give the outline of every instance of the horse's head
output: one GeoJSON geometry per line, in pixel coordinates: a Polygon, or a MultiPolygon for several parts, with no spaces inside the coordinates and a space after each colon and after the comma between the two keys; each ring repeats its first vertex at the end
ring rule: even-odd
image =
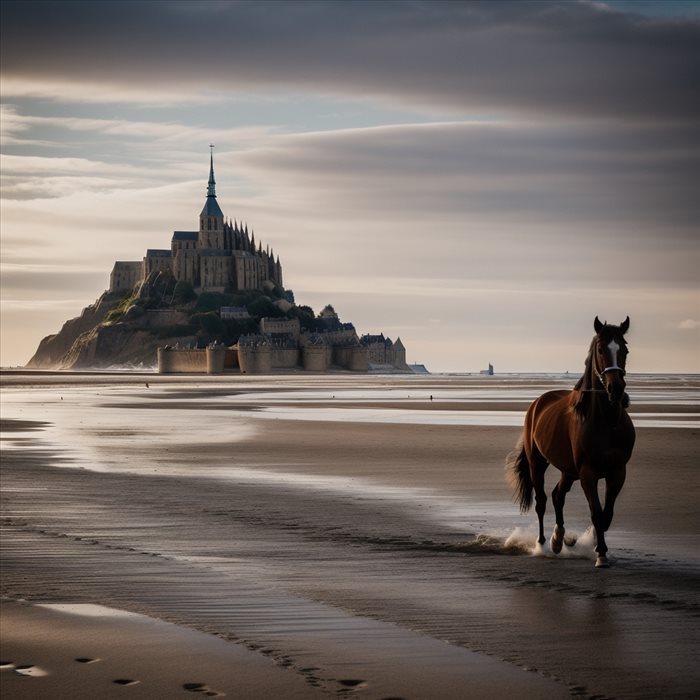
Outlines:
{"type": "Polygon", "coordinates": [[[593,370],[604,387],[612,403],[620,403],[625,395],[625,365],[628,352],[624,334],[629,330],[630,320],[628,316],[623,323],[618,326],[601,323],[596,315],[594,322],[594,327],[596,334],[592,347],[592,364],[593,370]]]}

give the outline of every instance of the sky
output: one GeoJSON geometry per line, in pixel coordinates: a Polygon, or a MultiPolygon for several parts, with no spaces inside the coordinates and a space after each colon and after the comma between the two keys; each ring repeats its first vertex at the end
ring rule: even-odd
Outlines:
{"type": "Polygon", "coordinates": [[[497,372],[581,372],[596,316],[615,324],[631,317],[629,372],[700,372],[699,213],[700,3],[667,1],[479,2],[227,2],[221,1],[1,2],[0,6],[0,197],[0,361],[3,366],[26,364],[42,337],[56,331],[106,290],[114,260],[140,260],[148,248],[168,248],[173,230],[195,230],[206,193],[210,143],[214,144],[218,201],[226,217],[243,222],[282,259],[285,286],[318,312],[328,303],[359,331],[402,338],[409,362],[423,363],[432,371],[474,372],[493,362],[497,372]]]}

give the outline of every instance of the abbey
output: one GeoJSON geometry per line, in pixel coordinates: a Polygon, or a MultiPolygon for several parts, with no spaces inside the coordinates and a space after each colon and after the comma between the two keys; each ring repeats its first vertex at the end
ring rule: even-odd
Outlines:
{"type": "Polygon", "coordinates": [[[64,355],[67,363],[114,364],[115,357],[126,355],[148,361],[156,354],[159,372],[222,372],[261,373],[302,369],[321,373],[332,369],[357,372],[378,371],[411,371],[406,362],[406,350],[399,337],[395,342],[381,334],[359,336],[353,323],[343,323],[329,304],[316,317],[311,307],[296,305],[292,291],[284,289],[281,262],[268,247],[263,248],[247,225],[226,219],[217,201],[213,157],[211,153],[206,199],[199,215],[197,231],[173,231],[170,249],[148,249],[141,261],[116,261],[113,267],[108,294],[96,305],[104,311],[90,331],[73,338],[69,327],[60,342],[45,338],[32,361],[38,367],[45,356],[64,355]]]}
{"type": "Polygon", "coordinates": [[[128,292],[153,273],[168,272],[178,281],[190,283],[196,292],[222,292],[227,289],[241,291],[262,289],[268,283],[281,288],[283,284],[281,262],[268,247],[263,250],[262,244],[256,244],[254,233],[249,234],[247,225],[227,221],[217,201],[212,154],[206,200],[200,215],[198,231],[174,231],[170,249],[148,249],[142,261],[116,261],[110,276],[110,292],[128,292]]]}

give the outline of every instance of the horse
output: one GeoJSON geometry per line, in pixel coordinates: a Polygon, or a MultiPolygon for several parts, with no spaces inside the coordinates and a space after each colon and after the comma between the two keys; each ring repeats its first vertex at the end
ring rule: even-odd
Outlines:
{"type": "Polygon", "coordinates": [[[583,375],[572,390],[555,390],[544,393],[531,404],[526,414],[522,436],[505,463],[514,492],[513,498],[524,514],[531,508],[533,489],[539,525],[538,544],[545,544],[544,521],[547,498],[544,487],[544,474],[550,463],[562,473],[560,479],[552,492],[556,523],[550,542],[554,554],[561,552],[565,533],[563,511],[566,496],[575,481],[579,480],[587,499],[596,540],[596,568],[609,567],[605,534],[611,525],[615,501],[625,483],[626,467],[634,448],[635,430],[627,411],[629,398],[625,391],[625,368],[628,351],[624,336],[629,329],[629,316],[618,326],[600,322],[597,316],[594,321],[595,335],[591,342],[583,375]],[[602,507],[598,493],[598,481],[605,479],[605,501],[602,507]]]}

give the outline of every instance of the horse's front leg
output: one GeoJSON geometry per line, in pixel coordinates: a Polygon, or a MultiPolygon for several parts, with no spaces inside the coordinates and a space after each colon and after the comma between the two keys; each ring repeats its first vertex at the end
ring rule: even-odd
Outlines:
{"type": "Polygon", "coordinates": [[[591,520],[595,531],[597,542],[595,550],[598,554],[595,566],[601,568],[607,568],[609,565],[606,555],[607,549],[604,536],[605,529],[605,523],[603,509],[601,505],[598,493],[598,477],[593,474],[589,467],[582,469],[580,477],[582,486],[588,502],[591,516],[591,520]]]}
{"type": "Polygon", "coordinates": [[[550,541],[550,545],[553,552],[557,554],[561,552],[564,541],[565,531],[563,515],[563,511],[566,495],[569,491],[575,479],[563,472],[562,476],[552,492],[552,501],[555,509],[556,525],[550,541]]]}

